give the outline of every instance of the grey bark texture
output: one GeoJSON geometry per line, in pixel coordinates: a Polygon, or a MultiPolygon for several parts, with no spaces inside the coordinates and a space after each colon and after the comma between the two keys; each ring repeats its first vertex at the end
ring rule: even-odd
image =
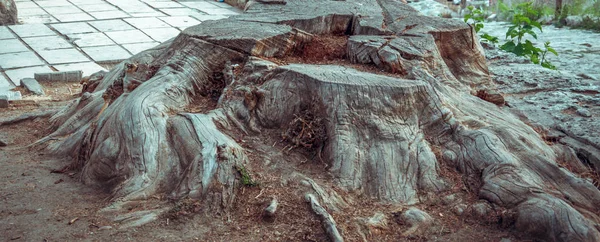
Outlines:
{"type": "Polygon", "coordinates": [[[14,1],[15,0],[0,0],[0,26],[5,25],[13,25],[18,23],[18,13],[16,5],[14,1]]]}
{"type": "Polygon", "coordinates": [[[473,30],[462,21],[423,16],[405,4],[394,0],[296,1],[279,4],[255,3],[247,8],[245,14],[218,21],[208,21],[186,29],[176,39],[141,53],[122,63],[89,85],[88,92],[52,117],[54,132],[35,144],[46,144],[55,154],[73,156],[72,168],[82,169],[81,180],[112,191],[114,201],[136,201],[157,194],[167,194],[174,198],[192,197],[205,200],[207,208],[226,210],[233,202],[240,183],[234,168],[248,163],[247,151],[227,134],[233,129],[252,135],[268,130],[287,130],[298,115],[309,115],[322,129],[312,134],[311,148],[327,163],[337,188],[386,202],[409,205],[419,203],[419,194],[438,193],[447,190],[450,184],[439,173],[441,163],[454,167],[464,176],[478,181],[482,185],[474,188],[480,197],[517,213],[517,228],[547,241],[599,241],[600,191],[589,182],[558,166],[557,157],[569,157],[578,164],[577,157],[567,156],[545,143],[533,129],[502,108],[470,94],[473,90],[493,88],[482,49],[473,30]],[[300,52],[321,35],[348,35],[345,63],[323,65],[309,64],[277,64],[264,58],[284,58],[300,52]],[[185,111],[192,103],[205,102],[215,93],[219,101],[214,108],[200,107],[201,111],[190,113],[185,111]],[[385,71],[376,73],[355,69],[355,65],[372,66],[385,71]]]}

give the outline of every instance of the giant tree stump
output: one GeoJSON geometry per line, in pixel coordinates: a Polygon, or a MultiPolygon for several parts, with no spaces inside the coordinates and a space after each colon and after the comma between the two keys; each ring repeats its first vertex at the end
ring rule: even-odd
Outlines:
{"type": "MultiPolygon", "coordinates": [[[[334,183],[340,189],[394,204],[419,204],[419,194],[441,192],[453,185],[439,175],[441,163],[455,167],[462,175],[479,181],[482,186],[474,188],[481,198],[516,212],[518,229],[548,241],[599,241],[600,191],[590,183],[557,166],[559,150],[545,143],[533,129],[502,108],[471,95],[471,91],[491,86],[483,51],[471,27],[460,21],[423,16],[400,1],[386,0],[309,1],[298,0],[280,4],[255,3],[248,6],[246,14],[219,21],[207,21],[187,29],[173,40],[141,53],[122,63],[108,73],[98,73],[81,97],[52,118],[55,132],[36,143],[46,143],[55,154],[71,156],[75,161],[69,167],[82,170],[81,180],[112,192],[114,203],[141,200],[156,194],[165,194],[175,198],[189,197],[202,199],[208,208],[227,209],[235,199],[239,181],[236,168],[248,164],[247,152],[230,135],[234,130],[252,136],[272,129],[284,134],[291,146],[299,147],[327,163],[334,183]],[[310,54],[321,53],[319,60],[310,54]]],[[[330,201],[323,201],[329,210],[345,209],[330,201]]]]}
{"type": "Polygon", "coordinates": [[[15,0],[0,0],[0,26],[5,25],[13,25],[18,23],[17,11],[17,7],[14,1],[15,0]]]}

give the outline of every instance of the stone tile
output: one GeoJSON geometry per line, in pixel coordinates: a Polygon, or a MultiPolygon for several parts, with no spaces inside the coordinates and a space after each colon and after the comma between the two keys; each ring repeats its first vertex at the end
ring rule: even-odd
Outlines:
{"type": "Polygon", "coordinates": [[[200,21],[188,16],[173,16],[169,17],[160,17],[158,18],[165,22],[174,27],[189,27],[195,25],[200,24],[200,21]]]}
{"type": "Polygon", "coordinates": [[[166,16],[165,14],[155,11],[151,12],[139,13],[131,13],[129,14],[133,17],[159,17],[166,16]]]}
{"type": "Polygon", "coordinates": [[[130,17],[129,14],[119,10],[115,10],[113,11],[109,11],[93,12],[89,12],[90,15],[97,19],[110,19],[125,18],[130,17]]]}
{"type": "Polygon", "coordinates": [[[82,47],[100,46],[107,45],[114,45],[115,43],[108,37],[103,33],[86,33],[84,34],[76,34],[68,35],[69,38],[72,39],[77,46],[82,47]]]}
{"type": "Polygon", "coordinates": [[[65,0],[47,0],[45,1],[36,1],[37,4],[42,7],[47,7],[64,6],[72,6],[72,4],[65,0]]]}
{"type": "Polygon", "coordinates": [[[121,47],[117,45],[113,45],[111,46],[89,47],[82,48],[83,51],[88,55],[96,62],[116,62],[124,60],[130,57],[132,55],[121,47]]]}
{"type": "Polygon", "coordinates": [[[32,16],[37,15],[45,15],[48,13],[43,9],[42,8],[35,6],[36,7],[28,8],[24,9],[18,8],[18,17],[32,16]]]}
{"type": "Polygon", "coordinates": [[[155,10],[145,5],[140,3],[141,4],[125,4],[117,5],[120,9],[126,12],[131,13],[139,13],[150,12],[154,12],[155,10]]]}
{"type": "Polygon", "coordinates": [[[13,34],[8,28],[4,26],[0,26],[0,40],[3,39],[12,39],[17,37],[13,35],[13,34]]]}
{"type": "Polygon", "coordinates": [[[41,73],[50,72],[54,71],[47,66],[36,66],[38,67],[33,67],[21,68],[12,70],[8,70],[5,72],[6,74],[15,85],[20,83],[20,80],[24,78],[33,78],[35,73],[41,73]]]}
{"type": "Polygon", "coordinates": [[[135,55],[145,50],[152,48],[156,46],[161,43],[156,42],[152,42],[150,43],[142,43],[128,44],[124,44],[123,47],[129,51],[131,53],[135,55]]]}
{"type": "Polygon", "coordinates": [[[82,5],[76,5],[80,8],[85,11],[89,13],[93,12],[106,11],[113,11],[118,10],[117,8],[109,4],[102,2],[98,4],[82,5]]]}
{"type": "Polygon", "coordinates": [[[169,15],[170,16],[200,16],[207,15],[203,13],[196,10],[197,9],[185,8],[173,8],[169,9],[161,9],[161,11],[169,15]]]}
{"type": "Polygon", "coordinates": [[[35,66],[44,64],[44,62],[40,59],[31,51],[26,51],[28,52],[23,52],[3,54],[0,55],[0,68],[7,69],[23,67],[35,66]]]}
{"type": "Polygon", "coordinates": [[[1,72],[0,75],[0,90],[5,90],[14,86],[9,79],[5,77],[1,72]]]}
{"type": "Polygon", "coordinates": [[[159,9],[164,8],[179,8],[184,7],[180,4],[172,1],[149,1],[145,3],[155,8],[159,9]]]}
{"type": "Polygon", "coordinates": [[[45,7],[44,10],[53,15],[60,14],[79,13],[83,13],[83,11],[76,7],[72,5],[68,6],[63,6],[49,7],[45,7]]]}
{"type": "Polygon", "coordinates": [[[78,33],[91,33],[96,32],[98,31],[91,26],[84,22],[77,22],[75,23],[67,23],[51,24],[50,26],[55,29],[62,34],[65,35],[73,34],[78,33]]]}
{"type": "Polygon", "coordinates": [[[24,1],[20,2],[15,2],[15,6],[16,5],[18,10],[18,14],[22,14],[22,12],[27,11],[24,9],[35,8],[39,8],[37,4],[31,1],[24,1]]]}
{"type": "Polygon", "coordinates": [[[201,21],[218,20],[228,18],[232,15],[201,15],[199,16],[192,16],[198,20],[201,21]]]}
{"type": "Polygon", "coordinates": [[[70,49],[47,50],[45,51],[38,51],[38,54],[44,58],[48,63],[53,64],[61,64],[68,63],[85,62],[90,60],[76,49],[72,48],[70,49]]]}
{"type": "Polygon", "coordinates": [[[19,22],[23,24],[35,24],[54,23],[59,22],[57,19],[52,16],[48,14],[44,14],[45,15],[20,16],[18,18],[19,22]]]}
{"type": "Polygon", "coordinates": [[[210,15],[236,15],[240,13],[227,9],[223,8],[218,8],[210,9],[212,8],[208,8],[204,9],[198,9],[201,11],[210,15]]]}
{"type": "Polygon", "coordinates": [[[105,1],[101,0],[68,0],[72,3],[79,6],[82,5],[86,5],[103,4],[108,4],[105,1]]]}
{"type": "Polygon", "coordinates": [[[23,38],[23,41],[27,43],[30,47],[36,51],[50,50],[57,49],[72,48],[73,46],[68,42],[61,37],[59,36],[43,36],[39,37],[35,37],[23,38]]]}
{"type": "Polygon", "coordinates": [[[56,33],[49,29],[46,25],[42,24],[24,24],[22,25],[15,25],[9,26],[10,29],[14,31],[17,35],[23,38],[27,37],[44,36],[52,35],[56,35],[56,33]]]}
{"type": "Polygon", "coordinates": [[[120,19],[116,19],[118,20],[105,20],[93,21],[87,22],[91,25],[97,29],[103,32],[112,31],[131,30],[135,29],[134,27],[120,19]]]}
{"type": "Polygon", "coordinates": [[[82,12],[83,13],[62,14],[53,15],[55,18],[62,22],[72,22],[83,21],[94,20],[94,18],[86,13],[82,12]]]}
{"type": "Polygon", "coordinates": [[[123,19],[127,22],[135,27],[139,29],[156,28],[166,27],[170,27],[168,24],[155,17],[144,17],[142,18],[131,18],[123,19]]]}
{"type": "Polygon", "coordinates": [[[208,9],[216,9],[220,8],[220,7],[211,3],[207,1],[196,1],[192,2],[182,2],[182,4],[190,8],[194,8],[199,10],[208,9]]]}
{"type": "Polygon", "coordinates": [[[168,28],[159,28],[145,29],[141,29],[141,32],[142,31],[153,39],[160,42],[163,42],[172,38],[178,35],[180,32],[179,30],[175,28],[170,27],[168,28]]]}
{"type": "Polygon", "coordinates": [[[93,62],[84,62],[82,63],[75,63],[59,65],[53,65],[53,67],[59,71],[81,71],[83,72],[83,76],[88,76],[99,71],[106,71],[106,69],[97,64],[93,62]]]}
{"type": "MultiPolygon", "coordinates": [[[[16,100],[20,100],[22,99],[22,95],[20,91],[19,91],[3,90],[5,91],[0,91],[0,96],[7,96],[9,101],[16,100]]],[[[6,105],[6,103],[3,104],[6,105]]]]}
{"type": "Polygon", "coordinates": [[[0,40],[0,54],[12,53],[19,52],[24,52],[29,50],[22,42],[17,39],[6,39],[4,40],[0,40]]]}
{"type": "Polygon", "coordinates": [[[124,30],[126,31],[121,31],[105,32],[105,34],[109,36],[112,40],[119,44],[139,43],[144,42],[152,42],[153,40],[149,38],[149,37],[139,30],[124,30]]]}

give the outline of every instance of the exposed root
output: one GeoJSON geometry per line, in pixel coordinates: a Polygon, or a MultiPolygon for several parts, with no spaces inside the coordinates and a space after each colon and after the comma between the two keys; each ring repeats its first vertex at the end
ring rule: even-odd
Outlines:
{"type": "Polygon", "coordinates": [[[331,241],[336,242],[343,242],[343,239],[337,228],[336,223],[333,218],[319,203],[316,197],[312,194],[308,193],[309,194],[305,194],[305,200],[310,204],[313,211],[320,219],[324,230],[331,241]]]}
{"type": "Polygon", "coordinates": [[[19,116],[10,118],[2,119],[0,121],[0,126],[6,125],[10,125],[20,123],[26,121],[33,120],[38,118],[42,118],[51,116],[58,112],[61,109],[52,109],[54,110],[49,110],[45,111],[30,113],[23,114],[19,116]]]}

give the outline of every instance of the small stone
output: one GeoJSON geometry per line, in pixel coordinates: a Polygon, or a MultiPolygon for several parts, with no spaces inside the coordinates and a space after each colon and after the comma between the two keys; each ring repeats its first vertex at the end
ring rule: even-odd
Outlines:
{"type": "Polygon", "coordinates": [[[590,117],[592,116],[590,111],[586,109],[582,108],[578,108],[580,109],[577,109],[577,114],[584,117],[590,117]]]}
{"type": "Polygon", "coordinates": [[[24,78],[23,80],[22,78],[20,85],[28,90],[33,93],[37,95],[45,95],[45,93],[42,86],[36,80],[32,78],[24,78]]]}
{"type": "Polygon", "coordinates": [[[112,229],[112,226],[103,226],[98,229],[100,231],[108,230],[112,229]]]}
{"type": "Polygon", "coordinates": [[[417,208],[413,207],[405,211],[402,215],[402,219],[408,224],[412,226],[418,226],[424,224],[430,224],[433,222],[433,218],[430,215],[423,211],[417,208]]]}
{"type": "Polygon", "coordinates": [[[456,161],[457,156],[456,155],[453,151],[447,150],[443,152],[442,156],[444,160],[449,161],[456,161]]]}
{"type": "Polygon", "coordinates": [[[465,211],[467,209],[467,205],[463,204],[459,204],[457,205],[452,208],[452,212],[456,214],[457,215],[462,215],[465,211]]]}
{"type": "Polygon", "coordinates": [[[9,101],[8,96],[4,95],[1,95],[0,98],[0,108],[8,108],[9,106],[9,101]]]}
{"type": "Polygon", "coordinates": [[[590,74],[586,73],[579,73],[581,74],[576,75],[585,79],[593,80],[594,81],[598,81],[598,79],[590,74]]]}
{"type": "Polygon", "coordinates": [[[444,196],[442,199],[442,204],[447,205],[449,205],[455,202],[460,199],[456,194],[449,194],[451,195],[444,196]]]}
{"type": "MultiPolygon", "coordinates": [[[[6,147],[8,144],[2,140],[0,140],[0,147],[6,147]]],[[[24,172],[23,174],[25,174],[24,172]]]]}
{"type": "Polygon", "coordinates": [[[269,206],[266,207],[264,211],[265,211],[265,217],[268,218],[273,218],[277,209],[278,205],[278,203],[277,199],[273,198],[269,205],[269,206]]]}
{"type": "Polygon", "coordinates": [[[508,238],[503,238],[499,241],[502,242],[511,242],[512,240],[508,238]]]}
{"type": "Polygon", "coordinates": [[[35,80],[42,82],[46,81],[51,82],[77,82],[81,81],[83,73],[82,71],[65,71],[61,72],[39,73],[35,73],[34,76],[35,80]]]}
{"type": "Polygon", "coordinates": [[[472,213],[477,217],[484,217],[488,215],[491,211],[491,206],[485,202],[478,202],[472,206],[472,213]]]}

